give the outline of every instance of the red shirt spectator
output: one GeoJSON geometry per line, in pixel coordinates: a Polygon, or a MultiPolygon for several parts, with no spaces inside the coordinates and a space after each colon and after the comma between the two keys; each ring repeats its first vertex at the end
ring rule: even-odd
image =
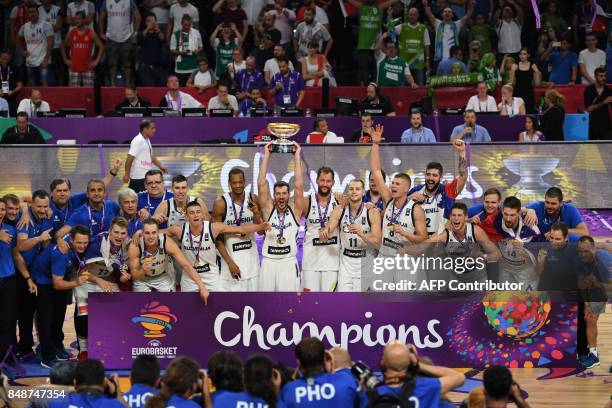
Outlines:
{"type": "Polygon", "coordinates": [[[82,33],[76,28],[71,29],[67,37],[67,43],[70,47],[71,61],[70,71],[75,72],[87,72],[92,70],[90,66],[92,55],[92,51],[94,43],[94,31],[90,28],[86,28],[82,33]]]}

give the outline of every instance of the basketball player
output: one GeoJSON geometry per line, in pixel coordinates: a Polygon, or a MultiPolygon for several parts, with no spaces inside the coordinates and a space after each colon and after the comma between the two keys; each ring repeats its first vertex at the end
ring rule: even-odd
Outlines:
{"type": "MultiPolygon", "coordinates": [[[[237,291],[252,292],[257,290],[259,269],[259,255],[255,235],[251,233],[246,235],[236,234],[223,234],[216,239],[216,246],[221,258],[221,280],[225,291],[237,291]]],[[[251,193],[247,196],[245,189],[245,174],[240,168],[232,168],[228,175],[228,184],[231,191],[216,199],[213,205],[212,221],[217,222],[222,222],[229,226],[238,226],[262,223],[262,217],[257,202],[257,196],[251,193]]]]}
{"type": "MultiPolygon", "coordinates": [[[[444,231],[434,234],[427,239],[425,243],[444,244],[444,251],[447,256],[458,258],[471,258],[475,259],[480,256],[480,249],[484,250],[487,263],[497,262],[500,257],[499,251],[495,245],[491,241],[484,230],[478,226],[468,221],[468,209],[466,205],[462,203],[455,203],[451,208],[449,225],[444,231]]],[[[456,268],[452,271],[444,271],[453,273],[450,277],[447,273],[442,273],[445,278],[455,279],[465,282],[484,282],[487,277],[487,269],[475,267],[473,268],[456,268]]]]}
{"type": "Polygon", "coordinates": [[[209,213],[205,204],[201,198],[195,196],[189,195],[189,188],[187,178],[182,175],[177,175],[172,178],[171,187],[173,197],[162,201],[156,209],[152,218],[156,219],[162,228],[165,222],[169,228],[181,222],[185,222],[185,211],[187,204],[193,201],[197,201],[200,205],[203,211],[204,220],[209,220],[209,213]]]}
{"type": "Polygon", "coordinates": [[[420,204],[425,211],[428,236],[444,229],[450,213],[450,209],[466,184],[468,175],[466,153],[466,144],[460,139],[454,139],[451,145],[459,152],[459,157],[457,175],[450,184],[441,182],[443,175],[443,168],[441,164],[437,162],[431,162],[426,166],[425,175],[425,184],[413,187],[409,192],[409,198],[420,204]]]}
{"type": "Polygon", "coordinates": [[[197,286],[201,298],[206,304],[209,294],[208,289],[204,286],[195,269],[187,260],[176,243],[159,232],[158,222],[152,219],[148,219],[143,222],[142,237],[136,242],[132,241],[128,249],[129,269],[131,273],[133,282],[133,291],[138,292],[175,292],[174,278],[168,274],[167,268],[168,258],[172,257],[178,263],[197,286]]]}
{"type": "Polygon", "coordinates": [[[423,208],[412,200],[407,199],[411,181],[410,177],[404,173],[396,173],[392,181],[391,188],[387,186],[382,176],[380,157],[380,145],[383,126],[377,124],[372,136],[373,142],[371,154],[371,170],[381,195],[385,203],[383,219],[382,244],[379,252],[385,256],[393,256],[401,249],[408,245],[422,242],[427,239],[426,218],[423,208]]]}
{"type": "MultiPolygon", "coordinates": [[[[370,172],[369,181],[369,185],[370,189],[366,191],[362,201],[366,203],[371,203],[382,212],[384,209],[384,201],[381,196],[378,188],[376,184],[376,181],[372,172],[370,172]]],[[[381,170],[383,181],[384,179],[386,184],[386,176],[385,171],[381,170]]]]}
{"type": "Polygon", "coordinates": [[[323,241],[320,236],[320,231],[324,229],[332,212],[340,204],[332,192],[332,188],[334,184],[334,171],[329,167],[324,166],[318,169],[316,178],[317,192],[309,194],[308,199],[300,195],[295,195],[295,201],[304,211],[298,215],[298,219],[305,218],[305,234],[303,244],[303,254],[302,263],[303,285],[305,291],[318,291],[334,292],[338,278],[339,260],[339,251],[340,247],[337,233],[332,233],[323,241]]]}
{"type": "Polygon", "coordinates": [[[125,282],[130,280],[132,276],[128,273],[127,248],[129,242],[128,229],[128,221],[123,217],[119,216],[112,219],[109,231],[91,238],[84,256],[84,260],[87,266],[81,273],[87,277],[87,284],[75,287],[73,292],[77,307],[75,312],[75,330],[77,335],[79,354],[79,360],[87,359],[88,346],[87,342],[88,314],[88,293],[101,292],[119,292],[118,280],[125,282]]]}
{"type": "MultiPolygon", "coordinates": [[[[167,236],[178,240],[182,252],[187,261],[196,271],[199,279],[209,291],[222,291],[223,289],[220,279],[219,269],[216,260],[216,250],[215,243],[217,236],[224,233],[233,234],[251,234],[255,232],[264,232],[269,224],[251,224],[240,226],[227,225],[221,222],[212,222],[205,220],[202,206],[196,201],[192,201],[186,206],[187,222],[180,224],[176,224],[168,229],[167,236]]],[[[190,277],[183,274],[181,278],[181,292],[193,292],[198,290],[198,286],[190,277]]]]}
{"type": "Polygon", "coordinates": [[[141,220],[149,219],[155,212],[160,203],[174,196],[172,192],[168,192],[164,187],[163,174],[159,169],[151,169],[145,175],[145,191],[138,192],[138,214],[141,220]]]}
{"type": "MultiPolygon", "coordinates": [[[[269,165],[272,143],[266,143],[264,150],[264,155],[258,177],[259,204],[264,219],[268,220],[272,229],[266,232],[262,250],[262,261],[258,287],[258,291],[296,291],[300,289],[300,275],[297,260],[297,238],[299,227],[299,221],[295,214],[302,214],[303,210],[297,200],[290,204],[290,188],[287,182],[279,181],[274,184],[273,191],[273,198],[270,197],[268,184],[266,176],[269,165]]],[[[301,147],[293,141],[295,162],[295,170],[294,193],[296,197],[303,195],[303,179],[301,157],[301,147]]]]}
{"type": "Polygon", "coordinates": [[[319,239],[326,242],[338,228],[341,248],[339,259],[338,291],[360,291],[369,287],[369,274],[372,270],[371,265],[381,241],[381,213],[376,207],[367,209],[363,200],[365,188],[363,181],[359,179],[353,179],[348,186],[348,206],[338,206],[334,209],[326,226],[319,230],[319,239]],[[362,282],[362,271],[368,271],[367,279],[362,282]]]}
{"type": "Polygon", "coordinates": [[[504,199],[502,211],[496,216],[494,224],[502,239],[498,244],[501,252],[501,257],[499,265],[499,282],[523,283],[522,289],[527,290],[537,290],[538,282],[538,275],[536,272],[536,260],[534,256],[524,244],[532,241],[540,232],[537,226],[529,227],[525,224],[524,217],[521,213],[522,204],[520,200],[513,196],[504,199]]]}

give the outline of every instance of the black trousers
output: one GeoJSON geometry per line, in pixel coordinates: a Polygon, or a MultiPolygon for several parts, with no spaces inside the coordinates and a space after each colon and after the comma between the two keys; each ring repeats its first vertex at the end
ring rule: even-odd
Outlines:
{"type": "Polygon", "coordinates": [[[133,190],[137,193],[143,191],[145,191],[145,188],[144,179],[131,179],[129,183],[129,188],[133,190]]]}
{"type": "Polygon", "coordinates": [[[19,341],[17,347],[18,351],[27,352],[31,352],[34,342],[32,333],[33,329],[34,316],[36,308],[36,295],[29,293],[27,282],[20,273],[16,273],[16,280],[17,314],[18,328],[19,326],[19,341]]]}
{"type": "Polygon", "coordinates": [[[63,347],[63,325],[66,313],[67,303],[67,298],[66,291],[61,291],[54,289],[52,285],[38,285],[38,293],[36,307],[41,352],[43,360],[50,360],[55,358],[56,354],[56,349],[63,347]]]}
{"type": "Polygon", "coordinates": [[[14,343],[16,322],[16,280],[14,275],[9,277],[0,278],[0,361],[2,361],[9,346],[14,343]]]}

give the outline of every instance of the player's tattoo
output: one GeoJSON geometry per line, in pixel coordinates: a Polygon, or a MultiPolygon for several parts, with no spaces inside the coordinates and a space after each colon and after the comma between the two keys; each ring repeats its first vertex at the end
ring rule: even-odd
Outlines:
{"type": "Polygon", "coordinates": [[[461,156],[459,158],[458,168],[458,172],[460,177],[467,177],[467,161],[465,157],[461,156]]]}

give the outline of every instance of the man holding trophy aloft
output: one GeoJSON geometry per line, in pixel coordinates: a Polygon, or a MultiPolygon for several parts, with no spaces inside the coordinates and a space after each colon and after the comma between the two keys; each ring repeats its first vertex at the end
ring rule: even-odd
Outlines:
{"type": "MultiPolygon", "coordinates": [[[[270,223],[271,229],[266,231],[262,251],[262,261],[258,287],[260,291],[299,291],[301,286],[300,273],[297,260],[297,237],[299,229],[299,220],[295,214],[302,214],[303,210],[300,206],[300,201],[295,200],[290,204],[290,185],[284,181],[277,181],[273,188],[273,197],[271,197],[266,176],[272,151],[293,153],[295,158],[295,171],[294,196],[303,196],[303,179],[301,157],[301,149],[298,143],[293,142],[291,152],[286,149],[278,149],[278,143],[269,143],[265,144],[263,161],[260,168],[258,178],[258,201],[262,214],[262,218],[270,223]]],[[[293,126],[299,130],[299,125],[283,124],[270,124],[269,128],[274,134],[274,126],[279,125],[283,127],[293,126]]]]}

